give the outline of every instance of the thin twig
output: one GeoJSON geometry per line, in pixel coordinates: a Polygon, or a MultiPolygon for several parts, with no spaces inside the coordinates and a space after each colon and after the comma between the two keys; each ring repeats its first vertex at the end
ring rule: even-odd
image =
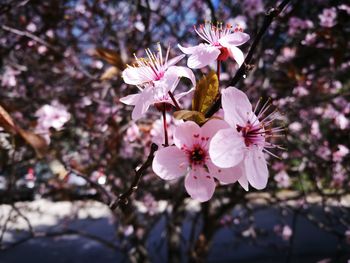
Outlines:
{"type": "Polygon", "coordinates": [[[47,42],[35,35],[27,31],[23,31],[10,27],[6,25],[2,25],[1,28],[6,31],[16,34],[20,36],[24,36],[33,40],[55,51],[57,51],[57,49],[53,46],[47,42]]]}
{"type": "Polygon", "coordinates": [[[150,152],[146,160],[142,165],[136,172],[135,170],[135,176],[133,181],[131,185],[127,191],[119,195],[117,199],[113,201],[110,205],[110,210],[115,210],[119,205],[123,204],[127,204],[129,198],[138,187],[139,182],[141,178],[145,172],[152,164],[154,156],[154,153],[157,151],[158,147],[155,143],[152,143],[151,147],[150,152]]]}
{"type": "Polygon", "coordinates": [[[101,185],[95,182],[89,177],[76,170],[71,168],[70,171],[81,177],[87,181],[92,187],[98,191],[101,197],[105,204],[109,204],[111,202],[112,198],[112,197],[106,189],[101,185]]]}

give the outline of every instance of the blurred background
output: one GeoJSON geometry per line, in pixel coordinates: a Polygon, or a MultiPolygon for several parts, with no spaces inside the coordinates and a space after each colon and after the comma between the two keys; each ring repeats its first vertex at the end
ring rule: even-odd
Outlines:
{"type": "MultiPolygon", "coordinates": [[[[145,47],[156,51],[156,44],[171,48],[170,57],[182,54],[176,45],[197,45],[200,41],[192,27],[208,21],[219,21],[241,26],[252,39],[241,48],[246,53],[263,22],[265,12],[280,2],[270,0],[199,0],[177,1],[142,0],[134,1],[50,0],[1,0],[0,5],[0,258],[0,262],[277,262],[300,262],[337,263],[350,261],[350,159],[349,155],[350,77],[350,5],[348,1],[325,0],[303,1],[293,0],[269,28],[253,56],[253,69],[236,86],[247,93],[253,104],[261,97],[265,100],[269,98],[282,114],[282,121],[288,130],[279,141],[287,150],[274,152],[279,158],[268,158],[270,174],[268,187],[262,191],[245,191],[237,184],[218,187],[211,201],[202,204],[192,200],[185,192],[182,180],[171,182],[162,181],[149,168],[130,200],[113,211],[107,206],[111,200],[128,189],[134,178],[134,170],[146,160],[152,141],[161,146],[163,138],[160,114],[155,110],[136,123],[131,120],[131,108],[119,102],[119,98],[135,92],[137,88],[124,84],[120,74],[127,63],[133,64],[133,53],[142,58],[145,47]]],[[[238,69],[233,60],[223,63],[220,85],[224,88],[238,69]]],[[[181,80],[178,90],[188,90],[190,83],[181,80]]],[[[198,80],[209,68],[194,71],[198,80]]],[[[190,96],[181,102],[186,106],[191,104],[190,96]]],[[[174,125],[170,112],[168,119],[170,128],[174,125]]],[[[187,64],[184,58],[179,64],[187,64]]]]}

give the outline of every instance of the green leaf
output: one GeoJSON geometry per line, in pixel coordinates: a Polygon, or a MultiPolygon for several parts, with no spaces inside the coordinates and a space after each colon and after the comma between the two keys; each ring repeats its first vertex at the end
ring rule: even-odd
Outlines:
{"type": "Polygon", "coordinates": [[[218,78],[215,72],[214,71],[210,71],[207,76],[203,76],[199,81],[197,84],[192,102],[192,110],[195,111],[205,114],[205,113],[213,103],[219,92],[219,85],[218,78]]]}
{"type": "Polygon", "coordinates": [[[174,117],[177,119],[188,120],[193,121],[200,125],[201,124],[203,124],[206,120],[206,119],[203,113],[196,111],[184,110],[181,110],[174,112],[174,117]]]}

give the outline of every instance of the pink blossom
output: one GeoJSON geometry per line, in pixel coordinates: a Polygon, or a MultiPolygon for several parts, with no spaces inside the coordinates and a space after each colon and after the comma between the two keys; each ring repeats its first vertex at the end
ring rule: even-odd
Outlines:
{"type": "Polygon", "coordinates": [[[282,239],[286,241],[290,241],[289,240],[293,234],[293,230],[287,225],[285,225],[282,230],[282,239]]]}
{"type": "Polygon", "coordinates": [[[337,15],[336,8],[334,7],[330,8],[324,8],[322,14],[319,15],[320,23],[321,26],[329,28],[335,26],[336,22],[337,15]]]}
{"type": "Polygon", "coordinates": [[[341,162],[344,157],[348,154],[349,154],[349,149],[344,145],[339,144],[338,146],[338,150],[333,153],[333,161],[337,162],[341,162]]]}
{"type": "Polygon", "coordinates": [[[277,183],[277,186],[281,188],[288,188],[290,185],[291,184],[289,175],[287,173],[285,170],[283,170],[276,174],[274,178],[277,183]]]}
{"type": "MultiPolygon", "coordinates": [[[[196,84],[195,77],[192,71],[186,67],[174,66],[174,65],[185,56],[183,54],[172,59],[168,60],[170,50],[168,49],[165,59],[163,57],[161,48],[159,43],[157,54],[153,53],[148,49],[146,51],[148,58],[138,58],[135,56],[137,65],[129,66],[123,71],[122,76],[126,84],[135,85],[139,88],[140,92],[136,94],[129,95],[120,99],[120,101],[128,105],[136,106],[135,107],[132,113],[132,119],[135,120],[141,118],[151,105],[161,103],[173,104],[168,92],[173,93],[179,81],[179,77],[185,77],[191,80],[193,87],[196,84]]],[[[174,96],[177,101],[182,97],[193,91],[191,88],[189,91],[178,94],[174,96]]]]}
{"type": "Polygon", "coordinates": [[[300,31],[308,29],[313,27],[313,23],[309,20],[304,20],[297,17],[291,17],[289,21],[289,27],[288,34],[292,36],[300,32],[300,31]]]}
{"type": "Polygon", "coordinates": [[[67,110],[65,106],[56,101],[52,101],[51,105],[47,104],[43,106],[39,109],[36,111],[35,115],[38,119],[37,118],[38,125],[44,129],[54,128],[58,131],[62,129],[65,123],[69,120],[71,116],[69,112],[67,110]]]}
{"type": "Polygon", "coordinates": [[[264,10],[264,6],[262,0],[244,0],[243,5],[245,11],[247,12],[248,16],[253,17],[259,13],[263,12],[264,10]]]}
{"type": "Polygon", "coordinates": [[[343,114],[338,114],[335,118],[335,124],[342,130],[346,130],[349,125],[349,119],[343,114]]]}
{"type": "Polygon", "coordinates": [[[71,116],[64,105],[60,104],[58,101],[54,101],[50,104],[52,105],[46,104],[36,111],[35,115],[38,119],[37,120],[37,125],[35,128],[36,133],[41,134],[49,144],[50,140],[50,128],[53,128],[58,131],[62,129],[65,123],[68,122],[71,116]]]}
{"type": "Polygon", "coordinates": [[[231,25],[228,24],[224,27],[221,22],[215,26],[209,22],[204,25],[202,25],[198,28],[194,28],[195,32],[207,43],[191,47],[184,47],[179,44],[178,45],[181,51],[189,56],[187,63],[188,67],[197,69],[198,68],[202,68],[217,60],[220,61],[225,61],[228,57],[232,57],[240,67],[244,61],[244,56],[241,50],[236,47],[243,44],[249,40],[249,35],[243,32],[242,28],[238,26],[233,29],[231,25]]]}
{"type": "Polygon", "coordinates": [[[275,111],[263,118],[262,117],[269,107],[268,103],[264,104],[257,116],[255,113],[257,106],[254,111],[246,95],[241,91],[233,87],[230,87],[222,91],[222,105],[224,112],[224,119],[230,126],[229,128],[220,130],[213,138],[210,144],[209,153],[213,163],[222,168],[236,167],[241,167],[242,175],[239,180],[239,182],[245,190],[248,190],[248,182],[256,189],[262,189],[266,187],[268,176],[268,169],[263,152],[272,153],[266,149],[279,147],[266,141],[269,137],[279,136],[274,134],[283,130],[281,127],[271,128],[270,125],[276,117],[275,111]]]}
{"type": "Polygon", "coordinates": [[[336,163],[336,164],[333,168],[332,185],[334,187],[338,188],[342,188],[345,180],[346,180],[347,176],[346,177],[346,172],[345,170],[340,163],[336,163]]]}
{"type": "Polygon", "coordinates": [[[216,184],[214,178],[225,184],[232,183],[238,180],[241,173],[237,167],[226,169],[219,168],[213,164],[209,156],[208,149],[212,136],[220,129],[229,127],[223,120],[213,119],[204,124],[201,128],[196,123],[189,121],[179,124],[174,131],[174,141],[175,145],[160,149],[156,152],[153,163],[153,171],[160,177],[165,180],[173,180],[185,175],[185,187],[188,193],[192,198],[202,202],[208,201],[212,196],[214,192],[216,184]]]}
{"type": "Polygon", "coordinates": [[[137,140],[139,137],[140,139],[140,131],[138,126],[134,123],[133,122],[129,128],[128,128],[126,132],[126,136],[125,139],[129,142],[133,142],[137,140]]]}

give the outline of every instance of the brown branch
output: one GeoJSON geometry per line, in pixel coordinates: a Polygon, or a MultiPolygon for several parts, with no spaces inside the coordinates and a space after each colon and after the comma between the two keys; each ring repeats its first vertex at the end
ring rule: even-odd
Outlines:
{"type": "MultiPolygon", "coordinates": [[[[235,75],[230,82],[228,86],[233,86],[237,84],[239,80],[241,80],[244,75],[253,67],[250,65],[253,55],[257,47],[263,36],[273,21],[281,12],[285,7],[291,0],[283,0],[278,7],[272,8],[267,11],[261,28],[255,38],[249,50],[244,62],[238,70],[235,75]]],[[[205,115],[205,117],[209,118],[218,111],[221,105],[221,93],[215,101],[208,110],[205,115]]]]}
{"type": "Polygon", "coordinates": [[[119,205],[123,204],[127,204],[128,202],[129,197],[135,192],[137,188],[141,178],[145,172],[152,164],[154,156],[154,153],[157,151],[158,147],[155,143],[152,143],[150,152],[146,160],[142,165],[137,171],[135,169],[135,176],[133,181],[130,187],[123,193],[119,195],[117,199],[112,202],[111,201],[110,208],[111,210],[115,210],[119,205]]]}
{"type": "Polygon", "coordinates": [[[2,25],[1,28],[6,31],[13,33],[17,35],[26,37],[31,39],[51,49],[55,51],[57,51],[55,47],[50,44],[37,36],[27,31],[23,31],[10,27],[6,25],[2,25]]]}
{"type": "Polygon", "coordinates": [[[72,172],[86,180],[100,195],[102,200],[105,204],[109,204],[111,202],[112,198],[112,197],[108,191],[101,185],[95,182],[89,177],[76,170],[71,168],[70,171],[71,172],[72,172]]]}

